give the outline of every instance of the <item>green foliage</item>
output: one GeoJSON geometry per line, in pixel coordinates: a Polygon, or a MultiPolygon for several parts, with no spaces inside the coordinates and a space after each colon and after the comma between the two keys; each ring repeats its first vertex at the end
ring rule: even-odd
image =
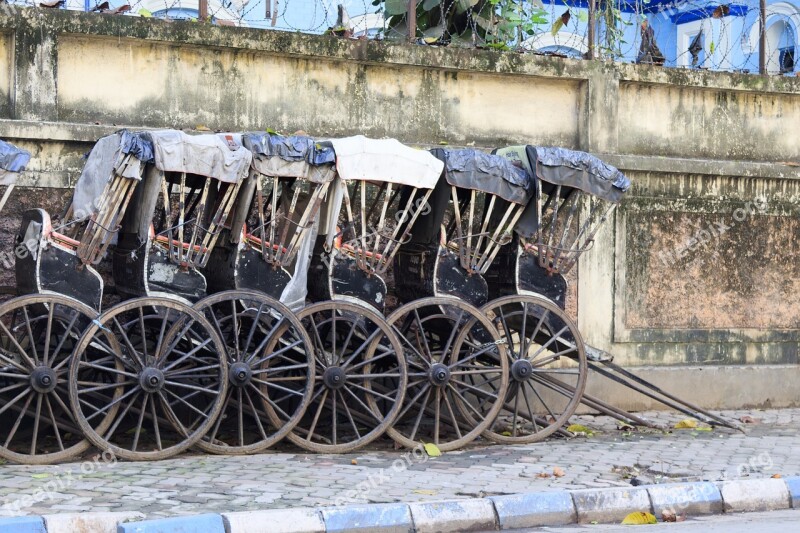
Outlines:
{"type": "MultiPolygon", "coordinates": [[[[572,13],[566,3],[567,9],[561,17],[551,21],[550,11],[545,9],[542,2],[535,0],[416,0],[416,32],[414,38],[428,44],[462,46],[475,46],[503,50],[517,49],[526,38],[548,31],[555,34],[576,23],[585,24],[588,20],[587,12],[583,10],[572,13]],[[570,22],[570,15],[575,16],[575,22],[570,22]]],[[[596,0],[596,17],[599,37],[597,47],[601,55],[613,58],[621,55],[621,45],[626,44],[623,38],[625,26],[634,24],[622,17],[622,0],[596,0]]],[[[387,21],[385,37],[391,40],[408,40],[407,9],[407,0],[373,0],[372,5],[378,7],[378,12],[384,12],[387,21]]],[[[642,0],[646,5],[650,0],[642,0]]]]}
{"type": "MultiPolygon", "coordinates": [[[[548,24],[547,13],[541,6],[537,7],[529,1],[515,0],[417,0],[416,21],[417,30],[414,38],[421,38],[428,44],[478,45],[503,50],[510,49],[510,45],[518,45],[527,37],[535,34],[538,26],[548,24]]],[[[408,39],[408,28],[406,18],[406,10],[407,4],[405,0],[374,0],[373,5],[382,6],[387,18],[387,37],[391,39],[408,39]]]]}

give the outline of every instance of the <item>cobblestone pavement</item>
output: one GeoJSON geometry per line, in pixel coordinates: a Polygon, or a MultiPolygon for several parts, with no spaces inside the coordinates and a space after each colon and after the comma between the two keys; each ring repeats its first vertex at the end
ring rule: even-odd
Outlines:
{"type": "MultiPolygon", "coordinates": [[[[286,446],[263,454],[239,457],[186,455],[167,461],[144,463],[87,460],[58,466],[0,465],[0,514],[41,514],[76,511],[140,511],[151,517],[198,513],[355,503],[436,500],[522,492],[622,486],[629,486],[634,476],[646,483],[693,480],[715,480],[800,474],[800,409],[790,410],[724,412],[724,416],[737,420],[747,414],[759,422],[745,425],[745,433],[726,429],[655,431],[627,431],[618,429],[614,420],[604,417],[581,417],[575,421],[594,430],[592,436],[520,446],[487,445],[483,441],[464,450],[429,459],[421,451],[394,450],[391,443],[383,441],[369,450],[345,455],[307,454],[286,446]]],[[[673,426],[681,417],[673,413],[645,413],[652,420],[673,426]]]]}

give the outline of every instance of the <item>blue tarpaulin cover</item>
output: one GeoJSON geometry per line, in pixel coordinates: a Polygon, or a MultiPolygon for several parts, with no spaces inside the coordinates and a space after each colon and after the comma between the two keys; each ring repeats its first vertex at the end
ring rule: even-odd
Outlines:
{"type": "Polygon", "coordinates": [[[463,188],[474,189],[499,196],[508,201],[524,205],[535,191],[533,179],[525,170],[514,165],[507,159],[503,157],[489,154],[473,149],[462,149],[458,150],[444,150],[447,182],[452,185],[463,188]]]}
{"type": "Polygon", "coordinates": [[[335,154],[333,148],[330,144],[322,144],[309,137],[303,136],[284,136],[266,133],[245,133],[242,137],[242,141],[245,147],[256,155],[261,155],[271,157],[276,156],[287,161],[303,161],[316,166],[335,163],[335,154]]]}
{"type": "Polygon", "coordinates": [[[539,163],[543,166],[545,175],[539,177],[555,184],[562,184],[578,188],[595,195],[611,200],[616,200],[618,195],[627,191],[631,184],[629,179],[617,169],[588,153],[556,147],[535,147],[539,163]],[[609,185],[618,191],[609,191],[609,185]],[[548,172],[546,167],[551,167],[552,171],[548,172]],[[570,172],[569,168],[580,172],[570,172]]]}
{"type": "Polygon", "coordinates": [[[12,172],[20,172],[24,170],[30,159],[30,153],[11,144],[4,141],[0,140],[0,169],[12,172]]]}
{"type": "Polygon", "coordinates": [[[117,133],[120,135],[120,148],[123,154],[132,154],[138,159],[144,163],[152,163],[154,160],[154,151],[152,141],[146,132],[131,132],[127,130],[121,130],[117,133]]]}

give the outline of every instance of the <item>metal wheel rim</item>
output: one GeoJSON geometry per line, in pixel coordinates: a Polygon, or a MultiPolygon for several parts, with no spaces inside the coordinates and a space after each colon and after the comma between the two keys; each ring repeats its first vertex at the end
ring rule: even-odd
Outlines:
{"type": "MultiPolygon", "coordinates": [[[[431,387],[431,383],[425,381],[424,375],[430,375],[431,365],[426,370],[425,363],[413,363],[409,359],[409,387],[403,409],[394,426],[386,433],[396,442],[406,447],[415,448],[424,440],[419,434],[418,429],[425,418],[433,416],[434,439],[428,439],[443,451],[453,451],[473,441],[490,425],[502,406],[499,400],[486,414],[483,421],[478,422],[473,418],[465,420],[467,424],[461,433],[461,424],[465,421],[457,419],[462,410],[458,407],[462,401],[453,391],[454,384],[459,380],[448,381],[447,389],[449,394],[438,393],[439,387],[431,387]],[[449,426],[456,432],[456,438],[436,443],[436,433],[441,426],[442,416],[450,418],[449,426]],[[414,426],[410,432],[404,433],[397,425],[401,418],[409,415],[414,417],[414,426]],[[432,414],[427,406],[432,395],[435,403],[432,414]]],[[[399,321],[408,314],[415,312],[414,320],[424,332],[424,320],[419,317],[418,310],[424,307],[450,306],[458,309],[462,320],[467,313],[473,317],[454,330],[450,341],[446,342],[451,348],[436,357],[424,344],[419,351],[399,330],[397,335],[404,340],[404,348],[408,358],[430,359],[433,355],[441,364],[446,361],[450,371],[460,372],[460,361],[464,361],[469,355],[463,358],[459,356],[470,331],[478,323],[485,329],[500,353],[499,362],[500,368],[493,372],[498,373],[499,388],[498,397],[505,395],[508,387],[508,364],[500,336],[491,323],[477,308],[458,299],[450,297],[430,297],[411,302],[396,310],[388,320],[394,329],[400,327],[399,321]],[[429,355],[419,353],[428,349],[429,355]]]]}
{"type": "MultiPolygon", "coordinates": [[[[250,290],[233,290],[219,293],[208,297],[195,304],[194,309],[206,316],[226,345],[229,370],[237,363],[247,363],[253,376],[262,375],[246,385],[239,387],[230,384],[217,420],[207,434],[197,443],[197,447],[208,452],[228,455],[258,453],[282,440],[300,421],[310,401],[314,381],[312,344],[301,322],[290,309],[264,293],[250,290]],[[236,345],[237,339],[229,339],[226,333],[230,331],[228,327],[223,328],[214,306],[231,301],[231,313],[237,312],[236,301],[262,302],[257,313],[265,312],[264,307],[278,312],[282,316],[281,323],[268,336],[262,349],[254,349],[253,358],[259,354],[268,354],[264,360],[257,360],[247,357],[253,341],[248,331],[246,346],[236,345]],[[298,365],[305,363],[305,379],[290,379],[304,382],[304,391],[295,399],[300,401],[293,414],[286,413],[278,404],[280,399],[270,398],[270,386],[280,391],[287,385],[276,385],[277,380],[269,384],[265,365],[274,357],[286,360],[286,352],[306,360],[296,361],[298,365]],[[221,422],[232,407],[234,411],[240,445],[215,444],[212,440],[217,440],[221,422]],[[248,444],[243,444],[246,418],[245,412],[253,424],[260,432],[261,440],[248,444]],[[287,346],[274,350],[290,327],[299,338],[287,346]],[[267,435],[266,427],[269,423],[276,430],[267,435]]],[[[301,378],[302,368],[292,370],[301,378]]],[[[251,327],[255,327],[259,318],[258,314],[251,327]]]]}
{"type": "Polygon", "coordinates": [[[7,397],[0,406],[4,413],[19,412],[11,417],[11,424],[0,443],[0,457],[19,464],[40,465],[66,461],[86,451],[91,444],[84,437],[69,405],[69,393],[66,382],[73,346],[82,333],[82,329],[97,313],[90,307],[72,298],[59,295],[27,295],[4,302],[0,307],[0,341],[8,340],[8,345],[0,349],[0,383],[0,394],[7,397]],[[48,339],[42,345],[33,332],[38,327],[31,327],[29,306],[45,306],[46,312],[44,336],[48,339]],[[26,421],[32,418],[31,452],[23,453],[11,449],[14,437],[20,442],[20,429],[27,429],[26,421]],[[37,453],[37,445],[49,436],[54,437],[60,450],[50,453],[37,453]],[[15,329],[14,316],[27,320],[22,339],[11,341],[9,336],[15,329]],[[12,315],[10,325],[1,320],[10,312],[21,309],[21,315],[12,315]],[[61,316],[65,308],[74,315],[61,316]],[[20,356],[18,361],[12,356],[15,351],[20,356]],[[50,382],[54,374],[56,379],[51,388],[50,382]],[[60,330],[63,340],[56,339],[60,330]],[[26,336],[28,340],[27,351],[24,346],[26,336]],[[43,427],[42,422],[49,426],[49,431],[43,427]],[[34,388],[34,381],[40,390],[34,388]]]}
{"type": "MultiPolygon", "coordinates": [[[[575,348],[560,355],[565,357],[570,356],[577,360],[576,374],[577,381],[572,392],[546,378],[544,371],[539,371],[542,376],[517,383],[509,389],[506,402],[499,414],[510,413],[512,417],[512,430],[509,436],[507,431],[499,431],[493,423],[484,433],[485,437],[495,442],[506,444],[522,444],[542,441],[563,427],[576,411],[580,403],[589,376],[584,343],[576,324],[558,305],[545,297],[533,295],[511,295],[494,300],[481,308],[482,312],[496,314],[493,310],[517,304],[522,305],[522,312],[533,318],[533,314],[528,314],[528,306],[533,305],[541,307],[561,320],[572,335],[575,341],[575,348]],[[570,398],[560,414],[554,413],[552,408],[546,408],[548,418],[552,416],[553,422],[536,416],[530,409],[521,409],[521,403],[530,407],[530,401],[537,400],[543,405],[548,406],[541,393],[544,390],[570,398]],[[527,435],[515,435],[517,428],[516,419],[526,419],[530,422],[531,417],[535,432],[527,435]],[[544,426],[541,422],[549,422],[544,426]]],[[[520,359],[527,359],[534,368],[544,360],[535,361],[542,352],[542,348],[528,357],[522,358],[514,341],[506,338],[509,347],[507,353],[511,364],[520,359]]],[[[513,327],[506,322],[506,326],[497,327],[503,337],[507,337],[506,332],[513,327]]],[[[542,326],[537,320],[535,328],[542,326]]],[[[556,375],[554,379],[561,380],[556,375]]],[[[500,317],[501,322],[505,319],[500,317]]]]}
{"type": "MultiPolygon", "coordinates": [[[[190,307],[174,299],[149,297],[133,299],[117,305],[102,314],[84,333],[76,347],[70,367],[70,401],[84,434],[98,449],[111,451],[119,458],[131,460],[159,460],[174,456],[194,445],[209,429],[219,414],[227,388],[227,365],[223,343],[206,319],[190,307]],[[115,376],[116,382],[93,382],[93,387],[107,386],[107,390],[113,390],[113,397],[99,400],[107,402],[105,409],[86,415],[81,405],[88,405],[86,393],[98,391],[91,388],[80,390],[79,374],[88,364],[82,360],[88,346],[101,344],[104,351],[114,362],[114,369],[105,365],[102,370],[115,376]],[[148,313],[147,319],[160,321],[157,349],[137,351],[127,334],[118,342],[108,335],[116,329],[121,330],[120,322],[116,318],[136,309],[144,324],[144,308],[157,308],[166,310],[163,319],[148,313]],[[203,420],[187,427],[170,402],[169,397],[181,398],[179,410],[193,409],[189,399],[201,394],[211,398],[203,411],[195,406],[193,411],[201,413],[203,420]],[[131,449],[109,441],[124,420],[128,420],[129,413],[136,417],[131,449]],[[148,392],[142,387],[149,367],[162,371],[161,388],[156,392],[148,392]],[[141,435],[148,433],[144,429],[145,420],[150,424],[158,449],[154,451],[137,450],[141,435]],[[187,340],[190,332],[199,346],[184,353],[178,351],[176,346],[187,340]],[[201,364],[196,371],[203,370],[208,374],[194,374],[195,370],[174,369],[180,364],[191,364],[192,358],[201,364]],[[196,377],[206,377],[213,382],[208,388],[190,384],[185,382],[196,377]],[[164,438],[178,436],[178,442],[164,446],[164,438]],[[95,426],[88,421],[108,410],[95,426]],[[177,394],[174,389],[193,391],[184,396],[177,394]],[[144,360],[155,360],[154,366],[145,367],[144,360]],[[181,317],[171,324],[166,323],[170,316],[181,317]],[[131,356],[123,356],[125,348],[131,356]],[[208,357],[206,361],[198,360],[203,356],[208,357]],[[102,339],[96,335],[102,331],[102,339]]],[[[140,333],[145,341],[146,346],[146,333],[140,333]]],[[[127,332],[133,336],[134,329],[127,332]]]]}
{"type": "MultiPolygon", "coordinates": [[[[312,401],[306,413],[306,419],[311,418],[308,428],[302,421],[288,436],[290,441],[303,449],[323,453],[342,453],[359,449],[378,438],[389,429],[398,413],[403,400],[407,381],[407,372],[401,344],[383,317],[365,306],[343,301],[326,301],[307,306],[297,316],[311,328],[309,335],[312,339],[316,371],[312,401]],[[341,365],[343,369],[351,368],[345,382],[358,383],[351,391],[346,385],[342,387],[348,394],[340,393],[341,403],[337,403],[336,390],[326,385],[325,370],[333,365],[323,361],[319,351],[319,344],[323,342],[316,332],[317,322],[307,320],[318,313],[341,311],[362,316],[377,328],[361,343],[361,355],[349,356],[358,358],[341,365]],[[315,431],[326,405],[332,415],[334,406],[339,409],[338,404],[349,410],[345,412],[351,426],[356,426],[354,419],[367,418],[364,413],[372,413],[370,423],[374,428],[362,435],[356,430],[359,437],[348,442],[332,444],[312,441],[309,434],[315,431]],[[370,374],[369,370],[382,358],[389,358],[381,363],[396,365],[389,374],[370,374]],[[380,389],[373,384],[379,378],[374,376],[391,376],[392,382],[390,389],[380,389]],[[363,409],[354,416],[347,404],[363,409]],[[381,345],[389,346],[388,350],[376,356],[376,352],[381,345]],[[375,400],[378,395],[382,397],[384,408],[380,408],[375,400]],[[360,394],[364,395],[365,400],[354,399],[360,394]],[[329,394],[334,400],[328,401],[329,394]]],[[[345,340],[351,339],[355,326],[355,322],[345,340]]],[[[343,316],[337,319],[347,325],[349,319],[343,316]]],[[[338,423],[336,417],[332,417],[334,421],[332,434],[338,423]]],[[[339,316],[334,312],[330,316],[339,316]]]]}

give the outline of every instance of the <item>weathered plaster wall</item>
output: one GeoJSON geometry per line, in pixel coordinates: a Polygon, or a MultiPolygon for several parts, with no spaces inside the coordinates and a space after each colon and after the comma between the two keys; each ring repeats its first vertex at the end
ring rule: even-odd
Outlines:
{"type": "MultiPolygon", "coordinates": [[[[615,354],[617,361],[627,365],[766,365],[763,375],[798,362],[800,279],[800,166],[800,80],[579,61],[505,53],[400,45],[224,27],[55,11],[9,9],[0,19],[0,136],[31,150],[34,158],[21,184],[52,189],[21,189],[5,216],[4,227],[13,227],[20,208],[45,197],[55,205],[79,175],[83,156],[95,139],[122,126],[195,128],[200,125],[216,130],[277,129],[290,132],[301,129],[315,136],[362,134],[393,137],[423,146],[444,143],[492,148],[518,142],[558,145],[594,152],[624,170],[635,182],[631,193],[580,263],[575,281],[579,325],[588,341],[615,354]],[[706,238],[709,225],[719,230],[706,238]]],[[[783,402],[800,402],[797,391],[783,402]]]]}
{"type": "Polygon", "coordinates": [[[268,125],[278,130],[303,130],[338,135],[359,131],[372,136],[396,136],[424,143],[435,143],[444,138],[454,142],[489,141],[503,135],[511,141],[527,139],[554,140],[563,144],[577,144],[579,82],[550,79],[532,81],[522,77],[451,71],[429,68],[372,65],[321,58],[298,58],[240,49],[213,49],[129,39],[66,36],[59,41],[57,86],[58,118],[63,121],[121,123],[133,120],[140,125],[185,127],[203,124],[218,129],[235,130],[258,129],[268,125]],[[541,122],[553,125],[545,133],[536,125],[541,122]],[[539,120],[530,121],[532,115],[539,115],[539,120]]]}

